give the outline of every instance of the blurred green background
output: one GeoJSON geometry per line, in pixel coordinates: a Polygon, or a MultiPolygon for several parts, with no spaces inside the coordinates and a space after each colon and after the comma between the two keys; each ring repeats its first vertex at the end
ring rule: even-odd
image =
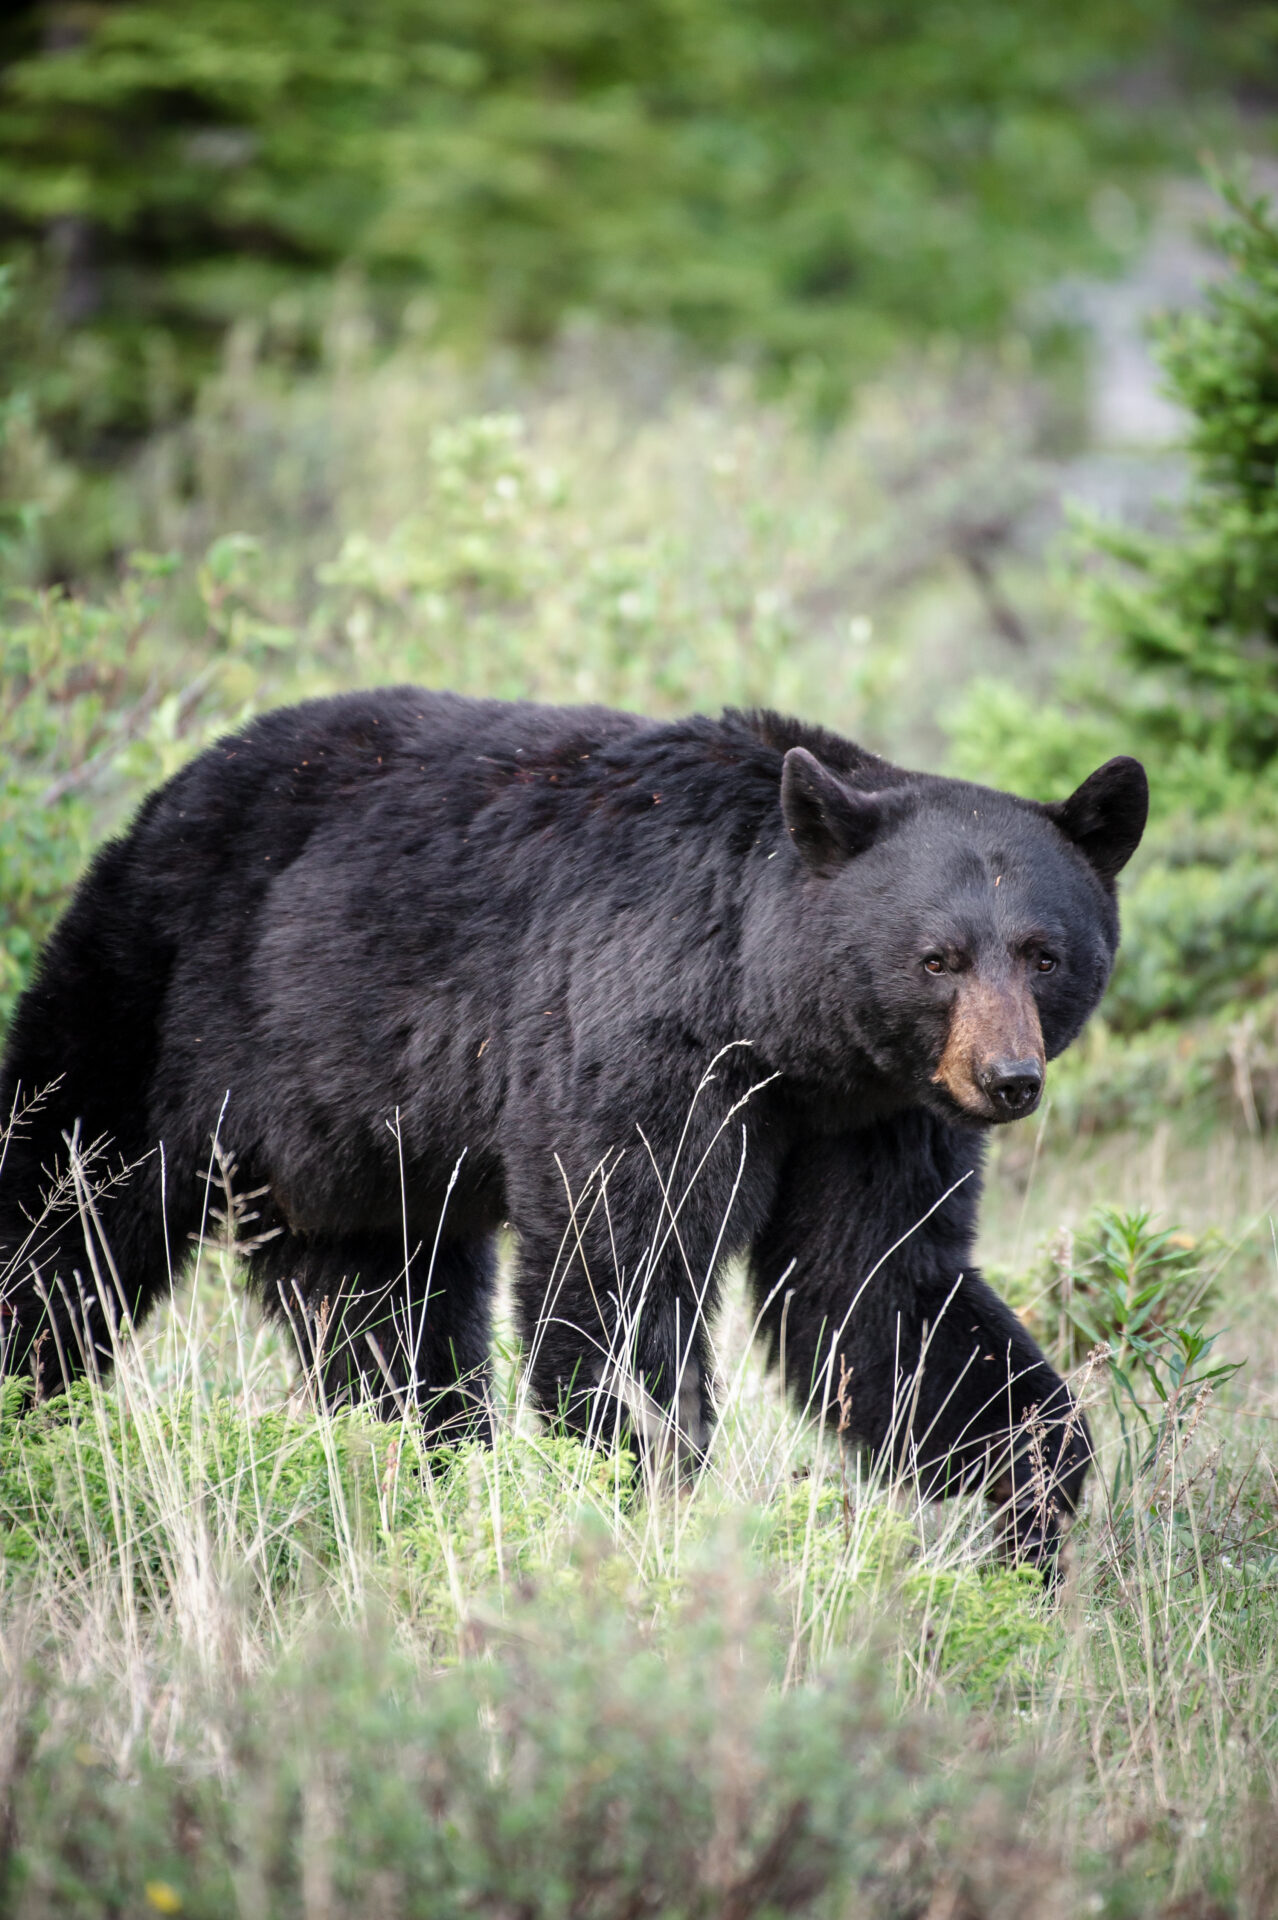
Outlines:
{"type": "MultiPolygon", "coordinates": [[[[176,342],[214,347],[225,325],[287,296],[298,332],[312,330],[336,270],[359,269],[381,314],[429,298],[441,334],[473,351],[494,340],[544,346],[574,314],[674,328],[711,352],[733,349],[839,393],[871,363],[936,333],[988,337],[1009,326],[1026,291],[1123,241],[1124,214],[1098,218],[1097,198],[1179,145],[1178,93],[1199,94],[1204,47],[1234,76],[1263,65],[1273,28],[1263,9],[1193,25],[1200,11],[1153,0],[894,5],[712,0],[522,0],[375,0],[372,5],[214,0],[205,5],[49,5],[20,10],[6,32],[0,204],[63,323],[93,323],[110,361],[112,428],[144,428],[154,420],[157,357],[166,364],[176,342]]],[[[80,396],[51,382],[50,401],[68,427],[80,396]]],[[[190,361],[167,370],[183,393],[190,361]]]]}
{"type": "Polygon", "coordinates": [[[1273,142],[1278,9],[1149,0],[802,4],[744,0],[364,0],[117,3],[11,7],[0,30],[0,581],[4,596],[0,793],[0,1014],[9,1009],[86,854],[154,780],[247,710],[305,692],[409,676],[474,691],[614,700],[655,711],[766,701],[836,724],[893,753],[1050,798],[1114,750],[1147,754],[1156,821],[1129,888],[1128,942],[1105,1018],[1057,1077],[1056,1110],[1086,1129],[1165,1116],[1264,1131],[1278,1115],[1278,915],[1268,877],[1278,837],[1273,466],[1278,435],[1278,248],[1263,200],[1273,142]]]}

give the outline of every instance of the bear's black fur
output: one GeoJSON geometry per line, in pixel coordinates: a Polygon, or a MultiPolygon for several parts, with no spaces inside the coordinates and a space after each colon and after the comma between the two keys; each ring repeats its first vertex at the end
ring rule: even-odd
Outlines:
{"type": "Polygon", "coordinates": [[[763,712],[656,724],[626,713],[469,700],[402,687],[275,710],[208,750],[149,798],[126,835],[103,848],[80,886],[15,1016],[0,1080],[3,1113],[19,1112],[0,1177],[3,1364],[51,1385],[107,1358],[119,1308],[140,1317],[163,1292],[205,1213],[213,1135],[254,1201],[252,1278],[333,1395],[368,1394],[388,1415],[412,1401],[438,1436],[483,1429],[495,1236],[507,1221],[518,1239],[517,1309],[534,1400],[583,1434],[622,1425],[641,1442],[667,1421],[694,1452],[707,1442],[712,1416],[706,1325],[724,1257],[746,1253],[764,1337],[796,1396],[835,1418],[842,1378],[845,1432],[916,1471],[929,1495],[982,1483],[1010,1498],[1023,1552],[1052,1546],[1035,1463],[1045,1458],[1065,1507],[1074,1503],[1090,1456],[1085,1423],[1022,1325],[970,1268],[984,1129],[1036,1105],[1045,1060],[1069,1044],[1102,995],[1118,940],[1113,878],[1141,838],[1145,777],[1135,761],[1114,760],[1056,807],[898,768],[829,733],[763,712]]]}

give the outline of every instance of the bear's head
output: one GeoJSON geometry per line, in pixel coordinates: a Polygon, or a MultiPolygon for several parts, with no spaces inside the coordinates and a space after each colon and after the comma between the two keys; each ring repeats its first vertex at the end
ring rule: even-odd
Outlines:
{"type": "Polygon", "coordinates": [[[985,1127],[1032,1113],[1042,1095],[1046,1062],[1072,1041],[1104,993],[1119,938],[1114,880],[1140,842],[1148,810],[1148,783],[1139,762],[1125,757],[1108,761],[1063,802],[1045,805],[955,780],[874,768],[840,775],[801,746],[784,755],[780,812],[795,854],[786,864],[784,914],[789,1013],[783,1018],[803,1060],[802,1075],[851,1094],[869,1078],[902,1104],[923,1104],[958,1123],[985,1127]]]}

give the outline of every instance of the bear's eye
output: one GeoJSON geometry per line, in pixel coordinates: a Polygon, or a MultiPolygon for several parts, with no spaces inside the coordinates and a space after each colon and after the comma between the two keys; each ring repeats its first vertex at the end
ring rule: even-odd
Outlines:
{"type": "Polygon", "coordinates": [[[924,958],[923,963],[925,970],[934,975],[939,975],[945,972],[945,961],[943,956],[937,953],[932,953],[924,958]]]}
{"type": "Polygon", "coordinates": [[[1036,958],[1036,970],[1041,973],[1049,973],[1055,970],[1058,963],[1056,958],[1048,952],[1040,951],[1036,958]]]}

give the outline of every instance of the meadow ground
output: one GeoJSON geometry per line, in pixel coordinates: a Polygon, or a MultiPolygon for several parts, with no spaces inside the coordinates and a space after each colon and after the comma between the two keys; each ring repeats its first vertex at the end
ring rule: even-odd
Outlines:
{"type": "Polygon", "coordinates": [[[1049,1118],[1041,1147],[1010,1140],[994,1163],[986,1238],[993,1268],[1060,1360],[1076,1364],[1093,1320],[1112,1348],[1079,1368],[1102,1453],[1058,1595],[993,1560],[991,1519],[978,1501],[919,1511],[906,1487],[877,1484],[785,1406],[751,1349],[744,1290],[730,1284],[716,1335],[722,1418],[711,1460],[694,1486],[638,1483],[627,1461],[551,1435],[524,1408],[510,1337],[500,1339],[497,1445],[426,1465],[411,1431],[317,1408],[279,1334],[244,1299],[233,1248],[211,1233],[172,1308],[124,1342],[117,1378],[15,1421],[12,1394],[0,1430],[0,1839],[5,1910],[17,1915],[771,1914],[1268,1916],[1278,1898],[1274,1781],[1278,1564],[1272,1434],[1278,1408],[1272,1205],[1278,1159],[1246,1138],[1197,1150],[1167,1139],[1052,1145],[1049,1118]],[[1088,1209],[1097,1197],[1167,1203],[1162,1222],[1123,1224],[1128,1264],[1089,1256],[1088,1209]],[[1190,1323],[1226,1333],[1175,1379],[1175,1330],[1190,1323]],[[1244,1364],[1206,1393],[1193,1384],[1224,1359],[1244,1364]]]}

